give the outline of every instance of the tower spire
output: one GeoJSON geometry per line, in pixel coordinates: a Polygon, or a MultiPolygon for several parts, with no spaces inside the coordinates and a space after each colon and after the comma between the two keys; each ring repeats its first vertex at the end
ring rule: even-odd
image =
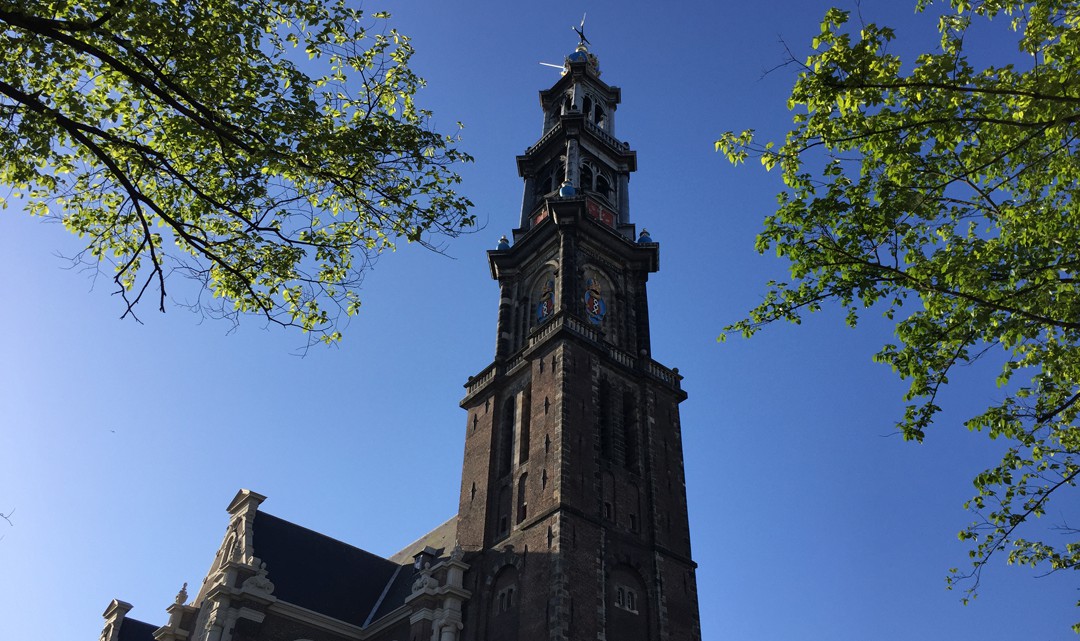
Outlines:
{"type": "Polygon", "coordinates": [[[490,269],[501,288],[494,362],[469,381],[461,405],[468,413],[457,537],[463,549],[476,551],[465,560],[475,570],[464,587],[475,596],[469,611],[477,625],[462,641],[595,641],[598,637],[623,641],[700,641],[694,566],[690,552],[678,406],[686,397],[679,373],[652,360],[646,287],[649,274],[659,269],[659,247],[644,229],[637,235],[629,213],[629,175],[636,170],[636,153],[615,135],[615,113],[622,92],[600,80],[596,57],[589,51],[582,18],[577,49],[566,58],[564,75],[539,96],[544,117],[540,138],[516,160],[525,185],[520,221],[512,236],[489,253],[490,269]]]}
{"type": "Polygon", "coordinates": [[[514,233],[515,241],[548,216],[553,199],[576,197],[584,198],[592,215],[631,240],[634,236],[630,223],[629,188],[630,174],[637,169],[636,154],[629,145],[616,136],[615,121],[616,110],[621,100],[621,90],[601,81],[598,58],[588,48],[589,41],[584,35],[584,17],[581,26],[573,29],[579,34],[578,48],[565,58],[563,76],[550,88],[539,93],[544,116],[540,139],[517,158],[519,173],[525,182],[518,229],[514,233]]]}

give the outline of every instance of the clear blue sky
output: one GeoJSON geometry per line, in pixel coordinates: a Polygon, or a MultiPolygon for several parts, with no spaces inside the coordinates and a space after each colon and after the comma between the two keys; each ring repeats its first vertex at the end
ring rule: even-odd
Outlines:
{"type": "MultiPolygon", "coordinates": [[[[181,583],[200,584],[225,529],[227,503],[242,486],[266,494],[268,512],[381,554],[390,554],[456,513],[465,415],[457,406],[465,379],[485,367],[493,356],[497,288],[490,279],[484,252],[517,222],[522,187],[513,159],[541,134],[537,92],[557,80],[557,72],[536,63],[561,61],[577,41],[569,28],[588,10],[587,31],[607,82],[623,88],[617,133],[639,153],[639,171],[631,179],[631,217],[661,244],[661,271],[649,280],[654,358],[683,372],[689,396],[682,409],[689,503],[704,639],[751,641],[1045,640],[1074,638],[1067,626],[1080,617],[1074,576],[1046,576],[996,563],[985,572],[980,597],[966,608],[944,587],[947,568],[965,564],[966,549],[955,536],[973,517],[962,508],[974,473],[993,464],[1001,447],[965,430],[959,422],[995,397],[992,372],[963,372],[942,400],[946,410],[924,445],[905,444],[893,431],[903,385],[869,357],[891,334],[888,326],[870,317],[857,331],[846,330],[835,310],[823,312],[799,327],[776,326],[751,341],[714,342],[722,327],[759,301],[766,280],[784,275],[784,263],[754,253],[753,240],[781,185],[755,166],[732,169],[711,147],[720,131],[753,127],[764,137],[781,138],[791,118],[784,105],[795,73],[790,67],[763,74],[785,60],[785,46],[803,56],[829,1],[515,3],[511,2],[369,2],[394,13],[394,26],[415,39],[415,66],[430,83],[420,98],[446,130],[464,121],[463,146],[476,157],[462,184],[486,228],[449,246],[450,259],[412,246],[383,258],[364,283],[362,311],[339,348],[313,350],[303,359],[292,354],[302,339],[250,319],[235,331],[175,308],[163,315],[144,308],[145,326],[117,319],[122,311],[105,278],[96,283],[55,256],[80,248],[64,230],[10,209],[0,214],[0,282],[8,299],[0,326],[5,346],[0,374],[0,513],[14,509],[14,528],[0,522],[0,639],[96,639],[108,600],[119,597],[136,605],[130,616],[160,624],[181,583]]],[[[912,0],[862,0],[863,19],[896,25],[901,55],[935,45],[935,19],[914,16],[912,0]]]]}

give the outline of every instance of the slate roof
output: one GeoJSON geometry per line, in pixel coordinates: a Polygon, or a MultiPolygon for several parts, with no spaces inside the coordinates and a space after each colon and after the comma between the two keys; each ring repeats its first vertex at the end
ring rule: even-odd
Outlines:
{"type": "MultiPolygon", "coordinates": [[[[381,598],[389,583],[399,574],[411,574],[411,567],[399,572],[400,564],[260,511],[255,516],[253,529],[255,555],[267,564],[268,578],[274,585],[274,595],[279,599],[357,626],[363,626],[381,598]]],[[[403,596],[390,610],[403,604],[403,596]]]]}
{"type": "Polygon", "coordinates": [[[400,551],[389,557],[390,561],[404,565],[411,565],[416,554],[428,547],[432,547],[438,551],[439,556],[448,555],[452,550],[456,542],[457,530],[457,514],[419,539],[410,544],[400,551]]]}
{"type": "Polygon", "coordinates": [[[412,591],[412,584],[417,577],[411,565],[405,566],[399,566],[401,570],[387,587],[386,594],[370,617],[371,622],[377,621],[402,606],[412,591]]]}
{"type": "Polygon", "coordinates": [[[388,559],[401,565],[402,570],[390,586],[381,604],[372,617],[372,621],[378,620],[404,603],[405,598],[411,594],[412,584],[416,576],[412,567],[415,555],[426,548],[430,547],[436,550],[437,556],[444,558],[448,556],[456,542],[457,526],[457,514],[450,519],[392,556],[388,559]]]}
{"type": "Polygon", "coordinates": [[[125,617],[121,622],[118,637],[118,641],[155,641],[153,634],[158,628],[157,626],[134,619],[125,617]]]}

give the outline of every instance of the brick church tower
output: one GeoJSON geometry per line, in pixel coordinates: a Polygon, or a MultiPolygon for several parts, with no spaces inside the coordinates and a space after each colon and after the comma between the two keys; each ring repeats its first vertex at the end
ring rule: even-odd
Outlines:
{"type": "Polygon", "coordinates": [[[130,617],[131,604],[115,598],[104,611],[103,641],[700,641],[694,562],[691,558],[678,406],[685,398],[678,373],[651,360],[646,281],[659,265],[659,246],[630,222],[628,183],[637,155],[615,136],[614,122],[621,91],[601,81],[598,61],[583,44],[567,58],[561,79],[540,95],[545,122],[540,140],[517,159],[525,190],[519,227],[488,256],[500,290],[495,361],[468,382],[462,406],[468,412],[459,514],[386,559],[265,512],[261,493],[241,489],[226,509],[230,517],[222,541],[192,599],[184,583],[161,626],[130,617]]]}
{"type": "Polygon", "coordinates": [[[491,272],[500,287],[495,361],[468,382],[462,406],[468,412],[457,540],[470,567],[463,586],[472,593],[464,611],[463,641],[538,641],[542,639],[582,641],[695,640],[700,638],[694,563],[691,558],[678,405],[685,397],[678,373],[651,358],[646,281],[659,268],[659,246],[630,222],[628,178],[636,168],[636,153],[615,136],[615,115],[621,91],[602,82],[597,59],[583,41],[567,60],[561,79],[540,95],[544,121],[541,138],[516,160],[525,188],[519,227],[489,255],[491,272]]]}

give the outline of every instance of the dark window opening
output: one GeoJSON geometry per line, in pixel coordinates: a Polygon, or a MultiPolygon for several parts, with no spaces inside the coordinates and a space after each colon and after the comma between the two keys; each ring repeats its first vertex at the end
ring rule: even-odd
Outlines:
{"type": "Polygon", "coordinates": [[[527,481],[527,474],[522,474],[519,480],[517,498],[517,516],[516,523],[520,524],[524,521],[527,515],[527,493],[526,489],[527,481]]]}
{"type": "Polygon", "coordinates": [[[499,495],[497,525],[496,536],[503,536],[509,532],[510,500],[510,488],[504,485],[500,490],[499,495]]]}
{"type": "Polygon", "coordinates": [[[596,187],[595,191],[605,198],[610,199],[611,197],[611,188],[610,183],[607,177],[601,174],[596,179],[596,187]]]}
{"type": "Polygon", "coordinates": [[[609,384],[605,381],[601,381],[598,391],[598,417],[601,455],[606,459],[610,459],[612,454],[612,426],[610,390],[609,384]]]}
{"type": "Polygon", "coordinates": [[[547,165],[537,177],[536,185],[534,191],[535,197],[540,197],[551,193],[558,190],[565,178],[565,160],[561,157],[547,165]]]}
{"type": "Polygon", "coordinates": [[[593,191],[594,187],[594,172],[590,165],[582,163],[579,176],[579,186],[582,190],[593,191]]]}
{"type": "Polygon", "coordinates": [[[516,344],[520,347],[528,333],[531,316],[530,310],[531,306],[528,297],[523,297],[518,302],[516,309],[516,313],[518,316],[518,332],[516,338],[516,344]]]}
{"type": "Polygon", "coordinates": [[[602,169],[596,166],[590,161],[584,160],[581,164],[578,176],[578,186],[581,191],[587,191],[598,195],[612,204],[615,202],[614,195],[612,188],[613,183],[609,176],[604,173],[602,169]]]}
{"type": "Polygon", "coordinates": [[[523,463],[529,459],[530,447],[531,405],[531,393],[527,388],[522,394],[520,426],[518,437],[519,450],[518,455],[518,464],[523,463]]]}
{"type": "Polygon", "coordinates": [[[630,393],[626,393],[623,397],[622,417],[623,422],[624,462],[627,469],[634,472],[638,469],[638,440],[635,408],[636,404],[634,396],[630,393]]]}
{"type": "Polygon", "coordinates": [[[515,398],[512,396],[504,401],[500,421],[498,445],[498,464],[497,468],[500,476],[507,474],[511,468],[513,450],[512,452],[515,416],[515,398]]]}
{"type": "Polygon", "coordinates": [[[637,613],[637,593],[632,589],[621,585],[616,587],[615,596],[615,606],[633,613],[637,613]]]}

